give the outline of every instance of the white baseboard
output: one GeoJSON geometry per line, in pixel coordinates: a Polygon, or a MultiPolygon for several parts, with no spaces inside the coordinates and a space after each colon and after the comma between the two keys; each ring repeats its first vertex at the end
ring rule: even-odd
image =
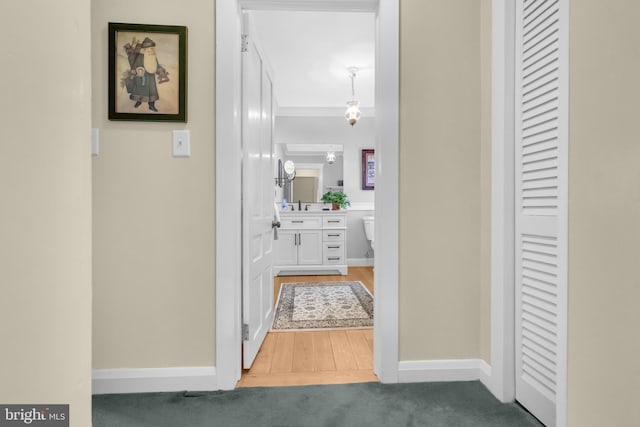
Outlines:
{"type": "Polygon", "coordinates": [[[348,258],[347,261],[347,265],[350,266],[373,266],[374,264],[374,258],[348,258]]]}
{"type": "Polygon", "coordinates": [[[433,360],[403,361],[399,362],[398,377],[399,382],[403,383],[418,382],[463,381],[471,381],[480,380],[488,389],[490,384],[491,374],[491,368],[484,360],[478,359],[468,359],[456,360],[452,359],[450,360],[433,360]]]}
{"type": "Polygon", "coordinates": [[[218,390],[216,371],[216,367],[177,367],[175,368],[152,368],[130,369],[100,369],[92,371],[92,394],[137,393],[149,392],[190,391],[218,390]]]}

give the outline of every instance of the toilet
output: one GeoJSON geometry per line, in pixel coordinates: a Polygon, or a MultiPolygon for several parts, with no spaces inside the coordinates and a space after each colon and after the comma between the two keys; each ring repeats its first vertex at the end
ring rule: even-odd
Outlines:
{"type": "Polygon", "coordinates": [[[365,233],[367,239],[370,243],[371,249],[374,250],[374,227],[375,217],[373,216],[365,216],[362,218],[363,222],[365,233]]]}

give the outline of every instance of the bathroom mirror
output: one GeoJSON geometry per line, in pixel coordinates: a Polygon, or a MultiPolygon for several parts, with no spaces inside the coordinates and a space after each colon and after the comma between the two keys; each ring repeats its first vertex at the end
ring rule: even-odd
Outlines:
{"type": "Polygon", "coordinates": [[[278,201],[285,199],[290,202],[295,202],[299,200],[304,203],[320,203],[322,195],[328,191],[341,191],[343,187],[343,166],[342,145],[320,144],[276,144],[275,151],[275,157],[284,164],[285,169],[288,161],[295,163],[295,179],[289,183],[284,183],[282,193],[278,201]],[[329,165],[326,157],[328,151],[333,151],[336,155],[335,161],[329,165]]]}

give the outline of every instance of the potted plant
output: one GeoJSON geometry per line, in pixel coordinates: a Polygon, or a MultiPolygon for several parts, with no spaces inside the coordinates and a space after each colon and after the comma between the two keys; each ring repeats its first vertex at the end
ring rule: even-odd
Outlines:
{"type": "Polygon", "coordinates": [[[325,203],[332,203],[332,210],[338,210],[350,206],[350,202],[346,194],[340,191],[334,192],[329,191],[324,193],[321,200],[325,203]]]}

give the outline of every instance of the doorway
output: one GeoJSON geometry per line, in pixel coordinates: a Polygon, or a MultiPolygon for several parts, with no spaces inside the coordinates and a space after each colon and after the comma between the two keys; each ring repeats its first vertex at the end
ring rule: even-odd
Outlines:
{"type": "MultiPolygon", "coordinates": [[[[270,218],[273,214],[273,191],[262,196],[265,183],[273,183],[275,164],[295,162],[295,178],[290,184],[292,195],[277,183],[275,201],[278,208],[288,201],[291,207],[277,210],[295,211],[296,219],[302,219],[307,213],[297,212],[303,206],[317,215],[322,207],[322,194],[340,187],[357,207],[341,217],[344,230],[339,230],[341,237],[339,242],[317,230],[307,230],[292,243],[289,228],[274,233],[281,238],[271,244],[264,244],[265,238],[254,239],[251,229],[244,238],[244,270],[263,254],[272,253],[274,274],[282,274],[283,269],[300,277],[275,278],[276,283],[311,283],[344,281],[345,277],[321,274],[347,273],[347,258],[356,254],[361,258],[371,251],[364,235],[364,223],[359,220],[362,214],[371,215],[374,210],[373,190],[361,188],[359,173],[361,163],[360,150],[374,148],[375,18],[374,13],[243,10],[243,101],[261,97],[263,101],[247,102],[243,108],[243,119],[247,123],[269,116],[259,128],[264,134],[260,137],[243,123],[243,195],[244,227],[251,227],[252,218],[263,218],[264,232],[271,234],[270,218]],[[260,141],[272,141],[272,167],[262,169],[261,180],[255,181],[258,160],[270,155],[253,155],[252,147],[260,141]],[[353,125],[343,118],[349,96],[356,96],[363,116],[353,125]],[[255,114],[260,105],[271,100],[275,108],[266,108],[262,114],[255,114]],[[352,85],[354,78],[349,72],[354,68],[358,69],[358,85],[352,85]],[[274,81],[265,90],[259,91],[261,80],[274,81]],[[264,206],[257,211],[252,204],[263,199],[264,206]],[[259,69],[268,74],[260,77],[259,69]],[[335,154],[329,161],[328,152],[335,154]],[[333,25],[333,32],[326,32],[333,25]]],[[[249,270],[243,277],[243,327],[246,332],[243,343],[243,381],[250,377],[255,386],[320,383],[335,379],[373,381],[373,336],[371,330],[321,332],[317,331],[273,332],[262,334],[265,325],[268,330],[274,310],[260,307],[275,307],[278,294],[277,288],[271,305],[271,297],[261,290],[267,279],[249,270]]],[[[283,228],[286,222],[290,212],[282,212],[283,228]]],[[[368,287],[373,290],[373,276],[369,273],[368,287]]]]}
{"type": "Polygon", "coordinates": [[[377,321],[374,330],[374,371],[382,382],[398,382],[398,277],[397,240],[398,218],[397,205],[393,202],[398,188],[398,71],[399,5],[397,0],[329,2],[285,1],[236,1],[216,2],[216,153],[216,204],[226,208],[217,210],[216,225],[217,254],[216,259],[216,356],[217,381],[220,389],[233,389],[241,374],[241,300],[239,284],[241,277],[241,191],[240,110],[240,49],[241,7],[317,11],[363,11],[376,13],[377,29],[376,52],[376,138],[375,145],[377,157],[375,210],[377,219],[376,236],[377,253],[375,263],[376,296],[374,306],[377,321]]]}

